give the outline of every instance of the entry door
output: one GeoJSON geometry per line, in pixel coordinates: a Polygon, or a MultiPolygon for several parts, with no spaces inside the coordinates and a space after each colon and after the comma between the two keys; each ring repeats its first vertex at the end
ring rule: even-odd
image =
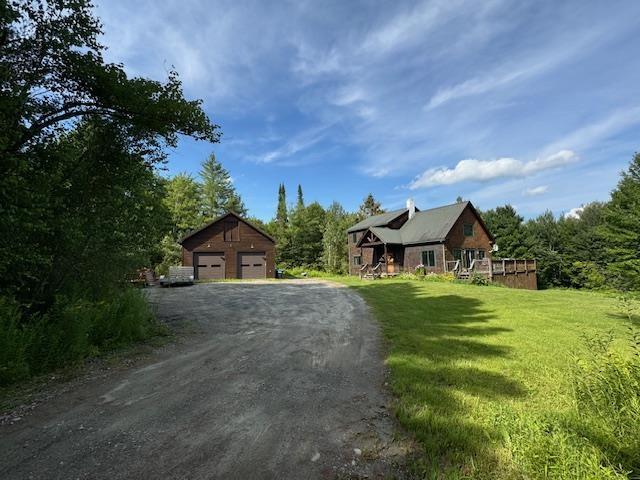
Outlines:
{"type": "Polygon", "coordinates": [[[210,279],[225,279],[225,258],[223,253],[195,253],[196,261],[197,278],[201,280],[210,279]]]}
{"type": "Polygon", "coordinates": [[[238,253],[239,269],[239,278],[247,279],[266,278],[266,268],[265,253],[263,252],[257,253],[252,252],[252,253],[238,253]]]}

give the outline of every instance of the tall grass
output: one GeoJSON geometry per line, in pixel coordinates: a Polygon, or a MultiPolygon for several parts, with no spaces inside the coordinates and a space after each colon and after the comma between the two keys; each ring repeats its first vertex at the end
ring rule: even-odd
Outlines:
{"type": "Polygon", "coordinates": [[[161,331],[146,301],[140,291],[129,288],[112,294],[107,301],[91,301],[58,297],[52,308],[45,314],[35,315],[27,318],[13,301],[6,298],[0,298],[0,385],[7,385],[50,370],[76,363],[91,355],[136,341],[144,339],[161,331]]]}

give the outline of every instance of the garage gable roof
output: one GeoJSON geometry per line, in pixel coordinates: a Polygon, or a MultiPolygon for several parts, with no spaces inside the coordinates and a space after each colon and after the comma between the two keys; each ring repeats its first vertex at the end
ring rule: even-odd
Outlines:
{"type": "Polygon", "coordinates": [[[178,243],[181,244],[186,240],[200,232],[225,219],[230,216],[232,216],[246,224],[252,228],[272,242],[276,243],[275,239],[271,236],[247,220],[243,218],[234,212],[228,212],[208,223],[197,229],[190,232],[179,240],[178,243]]]}

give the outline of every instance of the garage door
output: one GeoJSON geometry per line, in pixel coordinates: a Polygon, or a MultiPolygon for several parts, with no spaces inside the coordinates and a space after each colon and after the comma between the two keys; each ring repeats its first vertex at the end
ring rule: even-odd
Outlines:
{"type": "Polygon", "coordinates": [[[265,253],[239,253],[239,277],[245,279],[266,278],[266,269],[265,253]]]}
{"type": "Polygon", "coordinates": [[[196,255],[197,278],[201,280],[208,279],[225,279],[225,259],[222,253],[207,254],[197,253],[196,255]]]}

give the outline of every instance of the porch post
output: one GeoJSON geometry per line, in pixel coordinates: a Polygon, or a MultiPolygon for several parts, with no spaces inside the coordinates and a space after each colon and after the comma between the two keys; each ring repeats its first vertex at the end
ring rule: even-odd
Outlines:
{"type": "Polygon", "coordinates": [[[384,252],[385,266],[385,270],[387,274],[389,273],[388,260],[387,249],[387,245],[388,244],[384,243],[384,252]]]}

